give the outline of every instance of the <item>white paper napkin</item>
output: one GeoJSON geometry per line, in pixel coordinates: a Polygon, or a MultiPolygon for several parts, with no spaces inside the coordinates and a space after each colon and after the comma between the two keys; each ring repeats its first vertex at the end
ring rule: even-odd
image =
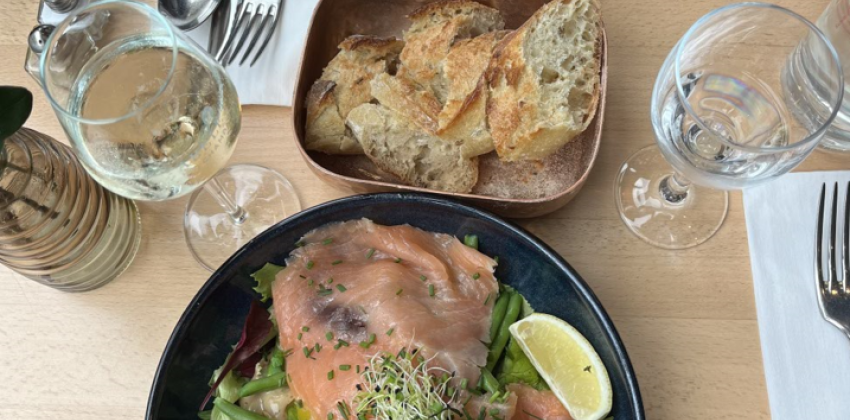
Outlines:
{"type": "Polygon", "coordinates": [[[850,342],[844,334],[823,320],[818,307],[814,276],[814,251],[818,200],[822,183],[839,183],[839,212],[842,204],[850,172],[814,172],[789,174],[771,183],[744,191],[744,201],[762,350],[772,418],[776,420],[850,420],[850,342]]]}
{"type": "MultiPolygon", "coordinates": [[[[276,31],[262,56],[252,68],[248,66],[253,55],[246,61],[246,65],[240,67],[237,62],[226,68],[237,90],[242,105],[256,104],[261,105],[292,106],[292,95],[296,81],[300,60],[313,12],[319,0],[284,0],[280,20],[276,31]]],[[[186,34],[206,49],[208,45],[211,23],[212,18],[203,25],[186,34]]]]}

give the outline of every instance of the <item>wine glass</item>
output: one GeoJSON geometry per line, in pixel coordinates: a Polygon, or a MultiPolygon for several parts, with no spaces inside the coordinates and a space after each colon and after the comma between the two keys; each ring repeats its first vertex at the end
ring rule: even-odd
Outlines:
{"type": "Polygon", "coordinates": [[[839,59],[831,44],[814,25],[795,13],[778,6],[760,3],[739,3],[720,8],[699,19],[678,42],[663,64],[652,93],[651,119],[658,147],[647,147],[637,152],[622,165],[615,183],[615,197],[621,219],[634,234],[653,245],[668,249],[684,249],[703,243],[717,232],[727,215],[729,189],[739,189],[769,181],[791,170],[810,154],[836,116],[843,98],[843,73],[839,59]]]}
{"type": "Polygon", "coordinates": [[[104,187],[124,197],[139,200],[166,200],[193,193],[185,218],[186,241],[199,263],[210,270],[218,266],[246,241],[270,225],[301,209],[298,199],[290,183],[278,173],[259,166],[239,165],[220,172],[232,154],[241,125],[241,109],[235,88],[222,67],[200,47],[179,31],[154,9],[142,3],[124,0],[107,0],[90,4],[76,11],[57,26],[50,36],[40,57],[38,78],[85,169],[104,187]],[[219,204],[213,208],[207,202],[219,204]]]}

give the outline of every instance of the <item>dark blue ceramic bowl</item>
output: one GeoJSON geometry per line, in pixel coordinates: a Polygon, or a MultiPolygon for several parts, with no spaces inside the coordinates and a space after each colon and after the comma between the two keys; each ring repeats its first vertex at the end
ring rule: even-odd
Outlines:
{"type": "Polygon", "coordinates": [[[220,365],[238,339],[251,302],[257,295],[252,291],[253,281],[249,275],[268,262],[281,264],[294,247],[295,242],[307,232],[331,222],[368,218],[385,225],[408,224],[429,231],[448,233],[460,237],[466,234],[478,234],[481,252],[501,258],[496,274],[501,281],[519,290],[537,311],[557,316],[570,323],[586,336],[600,355],[608,371],[614,391],[613,414],[616,420],[643,420],[645,416],[636,378],[625,349],[610,319],[591,290],[579,276],[557,253],[525,231],[488,213],[434,196],[403,194],[375,194],[341,199],[312,208],[283,221],[252,240],[217,270],[197,294],[179,321],[165,349],[150,393],[147,411],[147,419],[194,419],[207,390],[211,372],[220,365]]]}

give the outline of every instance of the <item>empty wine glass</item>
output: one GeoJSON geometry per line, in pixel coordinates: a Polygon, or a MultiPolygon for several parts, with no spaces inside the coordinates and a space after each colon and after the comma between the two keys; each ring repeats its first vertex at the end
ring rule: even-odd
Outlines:
{"type": "Polygon", "coordinates": [[[275,171],[255,165],[240,165],[221,171],[233,152],[241,125],[241,107],[234,87],[223,67],[154,9],[140,2],[121,0],[106,0],[89,4],[76,10],[55,28],[44,47],[36,75],[84,167],[104,187],[122,196],[139,200],[166,200],[193,193],[185,218],[186,240],[198,262],[211,271],[256,234],[300,209],[298,198],[289,182],[275,171]]]}
{"type": "Polygon", "coordinates": [[[831,44],[813,24],[788,9],[761,3],[741,3],[720,8],[699,19],[680,40],[668,56],[657,78],[652,95],[651,119],[658,147],[645,147],[627,160],[621,168],[615,183],[615,197],[621,219],[635,235],[656,246],[669,249],[683,249],[703,243],[717,232],[725,218],[728,206],[727,190],[744,188],[771,180],[791,170],[810,154],[837,114],[843,97],[843,73],[839,59],[831,44]],[[807,49],[798,48],[805,41],[807,49]]]}

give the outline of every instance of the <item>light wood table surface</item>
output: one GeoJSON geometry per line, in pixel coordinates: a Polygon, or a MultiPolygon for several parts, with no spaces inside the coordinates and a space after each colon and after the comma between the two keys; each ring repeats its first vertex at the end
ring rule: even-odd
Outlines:
{"type": "MultiPolygon", "coordinates": [[[[547,216],[518,222],[561,253],[586,279],[613,318],[636,369],[648,418],[676,420],[766,419],[770,417],[761,356],[741,195],[733,193],[727,222],[714,239],[692,250],[673,252],[656,249],[635,238],[621,225],[613,202],[613,180],[621,163],[636,150],[654,142],[649,119],[650,91],[660,65],[675,42],[698,17],[730,0],[601,0],[609,39],[610,75],[606,121],[601,152],[588,182],[577,198],[565,208],[547,216]]],[[[186,199],[160,203],[140,203],[144,235],[139,255],[125,276],[99,290],[80,295],[51,291],[0,266],[0,419],[142,419],[153,374],[170,333],[187,304],[209,275],[191,258],[183,239],[181,221],[186,199]]],[[[347,195],[325,185],[313,176],[296,151],[288,108],[246,107],[239,143],[232,161],[257,163],[279,170],[294,184],[305,208],[347,195]]],[[[35,22],[38,0],[1,0],[0,11],[0,84],[24,85],[36,94],[36,106],[28,126],[67,141],[40,89],[22,69],[27,35],[35,22]]],[[[849,158],[817,152],[803,165],[803,170],[850,168],[849,158]]],[[[777,2],[815,20],[829,0],[781,0],[777,2]]]]}

